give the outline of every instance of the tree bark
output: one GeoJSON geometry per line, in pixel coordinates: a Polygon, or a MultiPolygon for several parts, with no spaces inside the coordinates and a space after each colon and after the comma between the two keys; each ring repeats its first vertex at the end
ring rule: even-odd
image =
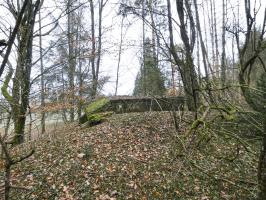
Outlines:
{"type": "Polygon", "coordinates": [[[99,19],[98,36],[98,50],[97,55],[96,72],[96,92],[97,94],[97,89],[99,76],[99,72],[101,59],[102,51],[102,19],[103,9],[107,1],[105,2],[102,1],[104,0],[99,0],[99,19]]]}
{"type": "Polygon", "coordinates": [[[79,30],[81,27],[82,26],[81,23],[82,12],[80,12],[78,17],[78,21],[79,27],[78,25],[76,37],[77,38],[78,56],[78,86],[79,84],[78,93],[79,97],[78,104],[78,110],[77,112],[78,116],[78,120],[81,116],[83,103],[83,84],[84,80],[82,70],[82,62],[81,58],[82,54],[81,45],[81,34],[80,36],[79,30]]]}
{"type": "Polygon", "coordinates": [[[218,43],[217,28],[216,13],[216,9],[215,2],[217,2],[213,0],[213,6],[214,22],[214,29],[215,45],[216,52],[215,55],[215,67],[216,65],[215,69],[216,73],[215,72],[217,79],[219,76],[219,52],[218,43]]]}
{"type": "Polygon", "coordinates": [[[208,96],[209,96],[211,103],[214,103],[214,98],[211,91],[210,84],[211,86],[210,80],[208,67],[211,71],[212,70],[209,64],[208,59],[207,51],[205,47],[205,45],[203,41],[202,33],[200,24],[198,8],[197,1],[198,0],[194,0],[195,11],[196,15],[196,25],[198,32],[198,37],[201,47],[203,59],[203,63],[205,71],[205,76],[207,87],[208,96]]]}
{"type": "Polygon", "coordinates": [[[71,10],[73,2],[72,0],[68,0],[67,4],[67,8],[68,16],[67,14],[68,22],[68,36],[67,34],[68,40],[68,68],[69,94],[68,94],[69,96],[71,108],[70,109],[70,121],[73,122],[74,120],[75,115],[74,104],[74,92],[75,94],[74,87],[74,83],[75,63],[74,44],[74,34],[73,25],[74,27],[73,15],[72,10],[71,10]]]}
{"type": "Polygon", "coordinates": [[[147,93],[146,79],[146,75],[145,58],[145,6],[146,0],[142,0],[142,48],[143,48],[142,52],[143,56],[142,54],[143,64],[142,63],[143,72],[143,80],[141,81],[143,85],[144,96],[145,95],[146,97],[147,93]]]}
{"type": "MultiPolygon", "coordinates": [[[[41,80],[41,107],[44,108],[45,104],[45,100],[44,83],[44,72],[43,57],[42,40],[42,25],[41,21],[42,21],[41,17],[41,13],[39,10],[39,45],[40,61],[41,80]]],[[[42,109],[41,116],[41,134],[45,133],[45,113],[42,109]]]]}
{"type": "Polygon", "coordinates": [[[7,44],[9,44],[8,45],[4,58],[0,67],[0,77],[1,77],[7,63],[8,62],[8,58],[11,52],[12,46],[19,31],[19,28],[21,23],[29,1],[24,1],[24,2],[20,11],[19,12],[18,16],[16,16],[16,23],[11,35],[7,44]]]}
{"type": "MultiPolygon", "coordinates": [[[[195,33],[192,27],[192,41],[190,41],[187,31],[186,23],[184,17],[184,4],[183,0],[176,0],[178,14],[180,22],[180,28],[181,38],[184,45],[185,51],[185,59],[181,59],[177,54],[174,42],[173,35],[172,17],[171,10],[171,4],[170,0],[167,0],[168,14],[168,24],[170,39],[170,51],[179,70],[184,86],[185,94],[189,110],[196,111],[199,105],[199,95],[197,90],[199,87],[195,68],[192,55],[193,50],[195,41],[195,33]]],[[[191,25],[194,24],[193,18],[189,15],[191,25]]],[[[190,26],[193,27],[193,25],[190,26]]]]}
{"type": "Polygon", "coordinates": [[[15,135],[13,139],[13,144],[18,144],[24,142],[24,133],[26,118],[26,114],[29,102],[30,86],[30,79],[32,63],[32,53],[33,33],[35,21],[35,18],[40,6],[40,0],[37,0],[34,5],[31,0],[28,2],[26,10],[24,17],[22,21],[21,27],[18,33],[18,61],[15,76],[13,80],[13,87],[12,91],[13,101],[11,106],[12,108],[15,132],[15,135]]]}
{"type": "Polygon", "coordinates": [[[122,51],[123,39],[123,32],[124,20],[124,16],[122,16],[121,24],[120,37],[119,51],[118,54],[118,61],[116,74],[116,78],[115,93],[115,97],[117,94],[118,87],[119,75],[120,66],[121,58],[122,51]]]}
{"type": "Polygon", "coordinates": [[[92,77],[92,89],[91,94],[92,98],[95,98],[97,93],[97,84],[98,80],[97,79],[95,65],[96,47],[95,29],[94,9],[93,1],[94,0],[90,0],[90,5],[91,23],[91,38],[92,46],[91,55],[91,59],[92,77]]]}
{"type": "Polygon", "coordinates": [[[149,12],[151,18],[152,34],[152,44],[153,52],[153,56],[155,60],[156,66],[158,66],[158,62],[156,52],[157,52],[156,49],[156,26],[154,18],[153,4],[154,4],[153,0],[149,0],[148,2],[148,6],[149,12]]]}
{"type": "Polygon", "coordinates": [[[221,85],[223,86],[225,85],[226,77],[226,64],[225,45],[226,44],[225,37],[225,14],[226,16],[225,0],[223,0],[223,17],[222,22],[223,20],[222,35],[222,50],[221,67],[221,85]]]}

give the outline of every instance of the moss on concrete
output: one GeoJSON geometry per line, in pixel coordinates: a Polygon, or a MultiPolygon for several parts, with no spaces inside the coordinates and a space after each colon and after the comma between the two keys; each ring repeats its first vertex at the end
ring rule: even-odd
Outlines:
{"type": "Polygon", "coordinates": [[[84,115],[79,119],[81,124],[85,123],[89,126],[97,125],[98,124],[105,120],[108,116],[109,116],[114,112],[106,112],[106,110],[110,104],[110,100],[107,98],[102,98],[93,102],[86,107],[85,111],[85,115],[84,115]]]}
{"type": "Polygon", "coordinates": [[[106,112],[111,111],[115,113],[125,113],[134,112],[157,111],[169,111],[173,110],[177,111],[178,110],[183,109],[184,101],[184,97],[160,97],[156,98],[150,97],[111,97],[107,98],[102,98],[95,101],[89,104],[85,109],[85,114],[80,117],[79,119],[79,123],[82,124],[86,123],[90,118],[95,118],[96,122],[97,120],[97,116],[90,116],[93,114],[106,112]]]}
{"type": "Polygon", "coordinates": [[[88,125],[91,126],[96,125],[102,122],[108,117],[114,113],[112,112],[104,112],[100,113],[97,113],[91,114],[87,116],[88,121],[88,125]]]}
{"type": "Polygon", "coordinates": [[[85,112],[86,112],[87,116],[90,114],[98,112],[100,112],[104,111],[105,105],[106,107],[109,103],[111,101],[107,98],[102,98],[100,99],[95,101],[88,105],[85,112]]]}

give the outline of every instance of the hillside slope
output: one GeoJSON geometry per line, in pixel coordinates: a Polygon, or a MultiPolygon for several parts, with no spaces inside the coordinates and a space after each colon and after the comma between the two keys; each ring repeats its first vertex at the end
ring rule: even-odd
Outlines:
{"type": "MultiPolygon", "coordinates": [[[[218,138],[214,138],[201,150],[194,149],[190,151],[189,160],[177,150],[180,146],[173,138],[175,132],[170,113],[137,113],[114,115],[104,123],[90,128],[82,128],[74,124],[65,126],[61,129],[49,134],[41,140],[20,146],[14,153],[28,150],[32,148],[36,149],[35,154],[15,167],[12,172],[12,183],[21,186],[26,187],[25,190],[12,190],[12,199],[69,199],[97,199],[101,200],[116,199],[198,199],[202,200],[213,199],[250,199],[255,194],[256,168],[254,164],[254,157],[247,153],[239,145],[240,151],[237,159],[232,162],[225,163],[219,156],[230,155],[237,144],[232,140],[226,143],[218,138]],[[217,155],[211,154],[211,151],[216,152],[217,155]]],[[[181,131],[184,129],[185,124],[181,124],[181,131]]]]}

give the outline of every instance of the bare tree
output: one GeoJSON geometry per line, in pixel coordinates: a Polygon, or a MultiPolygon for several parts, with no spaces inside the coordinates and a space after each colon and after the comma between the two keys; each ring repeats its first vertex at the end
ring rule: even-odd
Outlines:
{"type": "Polygon", "coordinates": [[[223,0],[223,17],[222,24],[223,22],[222,31],[222,50],[221,67],[221,83],[223,87],[225,85],[226,77],[226,60],[225,47],[226,43],[225,39],[226,29],[225,31],[226,25],[225,26],[226,10],[226,4],[225,0],[223,0]]]}
{"type": "MultiPolygon", "coordinates": [[[[3,85],[1,89],[3,95],[9,103],[12,109],[12,113],[14,110],[13,103],[15,103],[12,96],[8,93],[7,88],[13,74],[13,69],[11,65],[8,60],[13,44],[16,38],[19,38],[21,33],[20,26],[26,23],[23,21],[28,19],[27,16],[30,12],[29,8],[31,2],[27,1],[24,1],[22,6],[20,10],[15,13],[12,7],[9,7],[11,12],[16,15],[16,23],[8,42],[8,47],[6,53],[5,51],[4,59],[1,65],[0,72],[0,78],[8,62],[9,64],[9,72],[8,72],[3,85]]],[[[10,180],[11,182],[11,167],[16,164],[24,160],[32,155],[35,151],[32,151],[28,154],[15,159],[11,156],[9,151],[8,146],[5,140],[5,137],[0,136],[0,143],[2,151],[4,155],[5,163],[4,169],[5,174],[4,183],[4,200],[10,199],[10,191],[13,187],[19,189],[18,187],[11,185],[10,180]]],[[[35,15],[40,5],[40,1],[37,1],[35,5],[35,9],[31,10],[35,15]]],[[[24,138],[18,135],[15,136],[22,138],[16,142],[22,142],[24,138]]],[[[28,34],[32,37],[33,27],[30,28],[32,28],[28,34]]],[[[25,123],[21,125],[22,129],[19,130],[25,131],[24,130],[25,123]]],[[[23,99],[24,103],[26,98],[23,93],[23,99]]],[[[23,134],[23,132],[18,132],[17,130],[16,134],[23,134]]],[[[33,26],[34,22],[32,18],[33,22],[29,24],[33,26]]],[[[14,122],[17,123],[16,119],[15,117],[14,122]]],[[[7,134],[7,129],[6,131],[5,136],[7,134]]],[[[10,120],[10,116],[8,122],[8,124],[10,120]]],[[[29,42],[28,40],[24,42],[29,42]]],[[[18,53],[23,53],[22,51],[18,53]]],[[[26,77],[29,78],[29,75],[26,77]]]]}
{"type": "Polygon", "coordinates": [[[96,72],[97,72],[95,65],[96,49],[96,45],[95,28],[95,22],[94,11],[94,7],[93,0],[90,0],[89,3],[90,3],[90,7],[91,23],[91,38],[92,46],[91,55],[91,59],[92,77],[92,93],[91,95],[93,99],[96,96],[97,92],[97,85],[98,79],[97,81],[97,76],[96,72]]]}
{"type": "Polygon", "coordinates": [[[253,39],[252,51],[250,54],[248,51],[248,46],[252,41],[252,32],[253,32],[256,20],[256,15],[255,8],[252,16],[251,9],[252,11],[250,0],[245,0],[245,7],[246,27],[244,32],[238,28],[233,32],[235,36],[236,41],[238,50],[239,58],[240,69],[239,74],[239,81],[242,93],[247,103],[256,111],[262,115],[263,119],[263,123],[264,131],[262,137],[262,143],[259,161],[258,168],[258,177],[259,191],[258,198],[261,200],[266,199],[266,124],[265,95],[266,81],[265,83],[266,69],[265,64],[260,57],[261,52],[265,49],[264,41],[263,41],[266,31],[266,8],[264,11],[264,19],[258,40],[254,41],[253,39]],[[261,74],[260,83],[261,84],[257,84],[257,88],[260,92],[259,93],[255,90],[250,87],[250,83],[249,78],[252,71],[256,70],[255,65],[255,60],[260,62],[264,72],[261,74]],[[240,38],[242,33],[244,36],[244,42],[241,46],[240,38]]]}
{"type": "MultiPolygon", "coordinates": [[[[205,78],[207,86],[207,90],[209,98],[211,103],[214,103],[214,98],[212,94],[212,92],[210,88],[210,81],[209,70],[212,71],[212,68],[210,67],[208,55],[203,39],[200,22],[199,18],[199,14],[198,9],[197,0],[194,0],[195,11],[196,19],[196,25],[198,33],[198,39],[200,43],[201,51],[202,49],[203,64],[205,71],[205,78]]],[[[213,73],[214,72],[210,73],[213,74],[213,73]]]]}
{"type": "MultiPolygon", "coordinates": [[[[41,103],[42,109],[45,105],[45,99],[44,82],[44,70],[43,57],[43,53],[42,36],[42,24],[41,11],[39,10],[39,40],[39,44],[40,62],[41,80],[41,103]]],[[[41,133],[43,134],[45,131],[45,113],[46,112],[42,111],[41,116],[41,133]]]]}
{"type": "Polygon", "coordinates": [[[115,91],[115,95],[116,97],[118,88],[119,74],[120,68],[121,56],[122,52],[123,38],[123,34],[124,20],[125,16],[123,14],[122,16],[121,23],[120,27],[121,25],[120,29],[121,27],[120,32],[120,40],[119,47],[118,56],[118,60],[116,74],[116,80],[115,91]]]}
{"type": "Polygon", "coordinates": [[[192,55],[194,47],[195,41],[195,25],[191,10],[191,6],[187,0],[183,1],[184,0],[176,0],[177,8],[177,12],[179,17],[180,23],[180,28],[179,28],[184,48],[185,59],[183,60],[178,54],[175,47],[173,35],[172,15],[171,10],[171,4],[170,0],[167,0],[168,13],[168,17],[170,40],[170,51],[174,59],[175,63],[179,68],[179,69],[184,86],[184,88],[187,100],[187,104],[190,110],[197,110],[199,103],[199,99],[198,88],[199,90],[198,80],[194,64],[192,55]],[[186,8],[186,12],[187,11],[190,24],[191,36],[190,38],[188,34],[188,29],[184,13],[186,8]]]}
{"type": "Polygon", "coordinates": [[[74,19],[74,12],[72,11],[74,2],[73,0],[67,0],[67,29],[68,49],[68,73],[69,89],[70,105],[71,103],[70,114],[70,121],[73,122],[74,120],[75,113],[74,112],[74,90],[75,88],[74,83],[75,69],[76,61],[76,57],[74,49],[75,41],[74,34],[75,36],[74,29],[75,22],[74,19]]]}
{"type": "MultiPolygon", "coordinates": [[[[9,56],[11,52],[11,50],[17,35],[19,30],[20,25],[22,21],[24,14],[26,10],[26,7],[28,3],[28,1],[24,1],[23,5],[22,5],[21,9],[17,15],[17,18],[15,26],[9,39],[7,43],[6,44],[5,40],[2,40],[2,45],[0,46],[7,45],[7,49],[5,53],[4,58],[1,64],[0,69],[0,77],[1,77],[4,71],[6,65],[8,61],[9,56]]],[[[12,14],[14,12],[13,10],[12,14]]]]}
{"type": "MultiPolygon", "coordinates": [[[[6,89],[3,94],[10,105],[12,109],[12,113],[13,117],[15,133],[12,143],[16,144],[24,142],[24,133],[26,118],[26,114],[28,107],[29,102],[30,86],[30,79],[32,64],[32,51],[33,33],[35,22],[35,18],[40,7],[42,2],[38,0],[34,3],[31,1],[23,4],[25,11],[24,15],[22,17],[20,27],[17,32],[18,48],[18,59],[14,77],[13,82],[12,95],[9,94],[6,89]]],[[[16,20],[17,16],[17,12],[11,4],[8,4],[10,11],[13,15],[16,20]]],[[[5,87],[9,84],[12,74],[9,73],[6,79],[6,83],[5,87]]],[[[18,8],[20,8],[19,3],[18,4],[18,8]]],[[[8,52],[5,53],[8,54],[8,52]]]]}

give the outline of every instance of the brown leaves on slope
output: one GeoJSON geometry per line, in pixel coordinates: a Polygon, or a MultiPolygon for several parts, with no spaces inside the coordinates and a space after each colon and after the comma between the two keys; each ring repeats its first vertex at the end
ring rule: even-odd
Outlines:
{"type": "MultiPolygon", "coordinates": [[[[130,199],[212,199],[209,195],[214,194],[217,198],[224,199],[223,196],[228,196],[233,198],[233,193],[240,193],[238,189],[232,190],[226,182],[215,180],[200,176],[200,172],[185,160],[181,157],[177,157],[173,143],[172,136],[174,133],[174,127],[169,113],[162,113],[145,113],[139,114],[135,113],[127,114],[115,115],[107,121],[100,125],[87,129],[83,129],[74,124],[66,126],[52,133],[53,137],[48,137],[30,145],[36,147],[36,153],[26,162],[20,163],[13,171],[13,182],[23,186],[29,186],[31,190],[27,191],[16,190],[12,192],[13,199],[54,199],[76,199],[96,199],[101,200],[130,199]],[[224,188],[221,192],[219,187],[224,188]]],[[[199,153],[194,157],[207,165],[213,167],[204,159],[204,155],[199,153]]],[[[226,166],[222,166],[226,169],[219,169],[222,173],[227,170],[226,166]]],[[[220,148],[216,143],[214,151],[220,148]]],[[[213,168],[217,168],[214,161],[213,168]]],[[[21,146],[20,151],[24,151],[21,146]]]]}

